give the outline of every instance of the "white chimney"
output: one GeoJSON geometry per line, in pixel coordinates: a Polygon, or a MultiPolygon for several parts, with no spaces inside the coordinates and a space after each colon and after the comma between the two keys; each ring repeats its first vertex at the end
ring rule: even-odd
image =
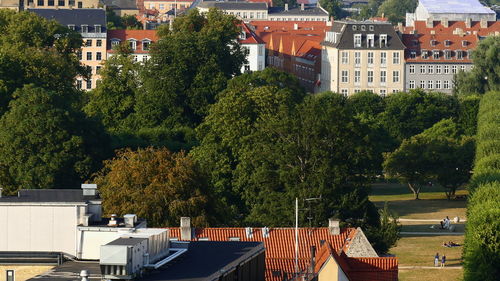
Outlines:
{"type": "Polygon", "coordinates": [[[253,229],[250,227],[246,227],[245,229],[246,237],[248,238],[252,238],[253,236],[253,229]]]}
{"type": "Polygon", "coordinates": [[[466,28],[471,28],[472,23],[472,19],[469,17],[467,17],[465,21],[465,24],[466,28]]]}
{"type": "Polygon", "coordinates": [[[261,229],[263,238],[268,238],[269,236],[269,229],[268,227],[264,227],[261,229]]]}
{"type": "Polygon", "coordinates": [[[124,214],[124,219],[125,227],[134,227],[134,226],[137,221],[137,216],[134,214],[126,214],[125,216],[124,214]]]}
{"type": "Polygon", "coordinates": [[[334,235],[338,235],[340,234],[340,230],[339,221],[334,219],[329,219],[329,225],[328,227],[330,234],[334,235]]]}
{"type": "Polygon", "coordinates": [[[288,3],[286,3],[285,6],[285,11],[286,11],[290,10],[288,8],[288,3]]]}
{"type": "Polygon", "coordinates": [[[305,9],[305,4],[303,3],[301,3],[301,10],[304,11],[305,9]]]}
{"type": "Polygon", "coordinates": [[[449,26],[449,22],[448,18],[444,17],[446,18],[443,18],[441,21],[441,25],[442,23],[443,27],[448,28],[449,26]]]}
{"type": "Polygon", "coordinates": [[[111,217],[111,219],[109,221],[108,226],[112,227],[116,227],[118,224],[116,219],[117,215],[116,214],[112,214],[111,217]]]}
{"type": "Polygon", "coordinates": [[[181,217],[180,223],[181,239],[182,240],[188,241],[192,239],[192,234],[190,222],[190,217],[181,217]]]}
{"type": "Polygon", "coordinates": [[[294,23],[294,30],[298,30],[298,24],[296,23],[294,23]]]}
{"type": "Polygon", "coordinates": [[[480,27],[483,28],[488,28],[488,23],[486,19],[482,18],[480,21],[480,27]]]}
{"type": "Polygon", "coordinates": [[[96,196],[97,192],[97,185],[95,184],[82,184],[81,187],[83,191],[83,196],[96,196]]]}

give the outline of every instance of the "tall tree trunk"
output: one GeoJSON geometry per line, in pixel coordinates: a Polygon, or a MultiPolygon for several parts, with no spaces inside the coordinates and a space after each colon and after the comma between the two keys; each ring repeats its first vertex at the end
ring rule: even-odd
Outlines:
{"type": "Polygon", "coordinates": [[[408,183],[408,185],[410,189],[413,193],[415,197],[414,199],[417,200],[421,200],[419,199],[419,195],[421,187],[421,186],[417,184],[408,183]]]}

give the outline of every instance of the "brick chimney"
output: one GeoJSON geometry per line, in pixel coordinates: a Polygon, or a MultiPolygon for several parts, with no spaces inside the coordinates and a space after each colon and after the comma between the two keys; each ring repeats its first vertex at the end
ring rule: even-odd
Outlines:
{"type": "Polygon", "coordinates": [[[336,220],[331,218],[330,220],[329,218],[329,224],[328,228],[331,235],[339,235],[340,233],[340,231],[339,220],[336,220]]]}
{"type": "Polygon", "coordinates": [[[181,217],[180,222],[180,228],[181,236],[181,240],[190,241],[192,238],[192,231],[190,223],[190,217],[181,217]]]}

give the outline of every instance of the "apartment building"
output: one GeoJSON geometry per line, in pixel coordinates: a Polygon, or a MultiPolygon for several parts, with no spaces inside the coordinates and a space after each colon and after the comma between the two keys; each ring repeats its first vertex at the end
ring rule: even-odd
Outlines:
{"type": "Polygon", "coordinates": [[[386,22],[368,21],[341,21],[333,23],[331,30],[326,32],[326,36],[322,44],[322,53],[320,91],[331,91],[349,95],[365,90],[371,91],[384,96],[404,89],[404,53],[405,47],[400,37],[391,24],[386,22]]]}
{"type": "Polygon", "coordinates": [[[240,35],[238,40],[241,45],[245,50],[247,54],[247,61],[242,67],[241,72],[259,71],[265,69],[265,43],[254,31],[249,28],[247,24],[243,23],[240,26],[240,35]]]}
{"type": "Polygon", "coordinates": [[[268,20],[273,21],[320,21],[327,22],[330,20],[328,12],[318,5],[314,6],[307,5],[306,7],[305,3],[301,3],[299,7],[289,8],[288,3],[283,7],[273,7],[269,8],[268,20]]]}
{"type": "Polygon", "coordinates": [[[78,55],[82,64],[88,67],[91,74],[90,79],[77,78],[76,85],[78,88],[88,90],[95,88],[97,83],[100,78],[98,74],[103,62],[106,58],[106,38],[107,34],[105,9],[100,9],[28,9],[33,12],[49,20],[54,20],[67,27],[80,33],[83,40],[83,45],[78,55]]]}
{"type": "Polygon", "coordinates": [[[149,51],[151,44],[159,40],[156,34],[156,30],[109,30],[107,36],[108,40],[107,45],[107,58],[109,58],[116,52],[112,49],[116,46],[120,44],[125,43],[129,44],[132,54],[134,61],[144,62],[150,59],[149,51]]]}
{"type": "Polygon", "coordinates": [[[172,10],[176,10],[177,12],[184,11],[190,7],[193,2],[193,0],[144,0],[144,8],[150,10],[156,10],[161,14],[165,14],[170,11],[172,10]]]}
{"type": "Polygon", "coordinates": [[[251,2],[239,2],[235,1],[227,2],[209,1],[205,1],[197,6],[200,12],[205,13],[212,8],[216,8],[221,10],[228,14],[233,15],[240,19],[244,21],[255,20],[267,20],[268,16],[268,4],[265,2],[259,2],[255,3],[251,2]]]}
{"type": "Polygon", "coordinates": [[[98,8],[100,3],[99,0],[22,0],[18,2],[26,9],[75,9],[98,8]]]}
{"type": "Polygon", "coordinates": [[[403,40],[407,49],[405,55],[405,90],[419,88],[431,91],[437,91],[452,94],[454,76],[460,71],[469,71],[473,66],[471,54],[481,39],[490,36],[500,35],[500,23],[496,21],[474,21],[470,18],[464,21],[449,21],[445,19],[440,21],[415,21],[413,26],[404,28],[403,40]]]}

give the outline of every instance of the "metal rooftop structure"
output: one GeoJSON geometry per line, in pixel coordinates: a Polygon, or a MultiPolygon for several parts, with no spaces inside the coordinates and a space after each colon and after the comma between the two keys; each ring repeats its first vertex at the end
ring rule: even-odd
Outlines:
{"type": "Polygon", "coordinates": [[[464,13],[487,14],[496,14],[493,10],[484,6],[477,0],[419,0],[420,4],[426,8],[429,13],[464,13]]]}

